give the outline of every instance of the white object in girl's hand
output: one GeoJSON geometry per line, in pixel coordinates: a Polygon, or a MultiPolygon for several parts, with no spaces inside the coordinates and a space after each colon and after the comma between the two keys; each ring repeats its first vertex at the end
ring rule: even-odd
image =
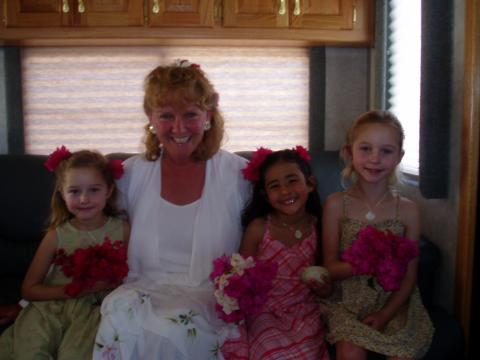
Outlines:
{"type": "Polygon", "coordinates": [[[324,267],[320,266],[310,266],[308,267],[307,267],[302,271],[301,276],[302,281],[307,282],[312,281],[310,280],[315,280],[322,284],[325,283],[321,276],[329,277],[330,275],[328,269],[324,267]]]}

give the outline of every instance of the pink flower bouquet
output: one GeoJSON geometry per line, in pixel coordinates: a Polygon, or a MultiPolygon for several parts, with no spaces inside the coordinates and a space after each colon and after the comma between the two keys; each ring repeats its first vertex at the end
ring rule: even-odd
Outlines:
{"type": "Polygon", "coordinates": [[[259,311],[267,299],[267,294],[270,290],[274,279],[277,273],[277,265],[272,263],[256,260],[252,257],[245,258],[238,253],[234,253],[230,258],[224,255],[214,260],[214,269],[209,278],[214,282],[215,288],[214,295],[217,301],[216,306],[216,310],[220,318],[229,323],[237,323],[243,320],[248,315],[254,315],[259,311]]]}
{"type": "Polygon", "coordinates": [[[353,241],[351,246],[343,252],[341,258],[352,265],[354,275],[370,275],[375,276],[379,284],[383,287],[385,291],[391,291],[398,290],[407,270],[408,263],[420,254],[417,243],[407,238],[395,235],[389,231],[381,231],[372,226],[368,226],[358,232],[357,238],[353,241]]]}

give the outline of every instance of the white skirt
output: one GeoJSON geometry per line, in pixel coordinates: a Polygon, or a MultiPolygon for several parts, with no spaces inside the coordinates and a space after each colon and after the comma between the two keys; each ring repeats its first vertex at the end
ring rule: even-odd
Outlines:
{"type": "Polygon", "coordinates": [[[97,333],[93,355],[93,359],[120,359],[124,360],[147,359],[183,360],[192,359],[223,359],[220,348],[226,338],[238,336],[237,327],[226,323],[219,319],[215,311],[215,300],[213,296],[213,287],[209,286],[199,287],[192,287],[169,285],[157,285],[153,286],[139,281],[123,285],[116,289],[105,298],[101,307],[102,319],[97,333]]]}

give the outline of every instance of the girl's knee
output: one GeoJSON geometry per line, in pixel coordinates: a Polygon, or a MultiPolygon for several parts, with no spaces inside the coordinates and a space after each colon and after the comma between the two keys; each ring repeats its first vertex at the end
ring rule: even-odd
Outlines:
{"type": "Polygon", "coordinates": [[[344,341],[340,341],[335,344],[336,354],[336,360],[365,360],[367,354],[366,350],[352,343],[344,341]]]}

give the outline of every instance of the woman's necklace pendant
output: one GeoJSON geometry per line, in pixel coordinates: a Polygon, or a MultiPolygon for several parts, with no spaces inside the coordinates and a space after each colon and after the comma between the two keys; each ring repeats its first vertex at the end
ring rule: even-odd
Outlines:
{"type": "Polygon", "coordinates": [[[373,221],[376,217],[376,215],[370,210],[365,214],[365,218],[369,221],[373,221]]]}
{"type": "Polygon", "coordinates": [[[295,230],[294,235],[295,238],[297,239],[301,239],[303,235],[303,234],[300,229],[296,229],[298,230],[295,230]]]}

